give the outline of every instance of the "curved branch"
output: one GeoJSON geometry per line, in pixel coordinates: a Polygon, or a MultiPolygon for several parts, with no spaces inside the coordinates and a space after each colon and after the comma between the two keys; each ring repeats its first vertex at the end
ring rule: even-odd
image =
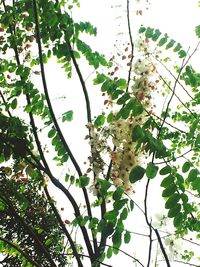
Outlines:
{"type": "Polygon", "coordinates": [[[82,176],[82,173],[80,168],[69,147],[58,124],[57,120],[55,116],[51,102],[48,91],[45,74],[43,59],[42,54],[42,48],[41,43],[39,26],[38,17],[37,5],[36,0],[33,0],[34,17],[35,23],[35,28],[36,36],[38,47],[39,57],[41,72],[41,74],[43,85],[45,95],[49,110],[52,120],[60,138],[62,143],[66,150],[79,176],[82,176]]]}
{"type": "Polygon", "coordinates": [[[78,267],[83,267],[83,265],[80,259],[80,255],[78,253],[75,245],[74,242],[71,237],[70,234],[64,224],[58,212],[58,211],[53,203],[51,199],[51,195],[50,197],[47,187],[45,185],[44,190],[46,195],[50,205],[51,205],[52,209],[53,210],[56,217],[60,225],[68,240],[72,249],[73,253],[73,254],[75,257],[77,261],[78,265],[78,267]]]}

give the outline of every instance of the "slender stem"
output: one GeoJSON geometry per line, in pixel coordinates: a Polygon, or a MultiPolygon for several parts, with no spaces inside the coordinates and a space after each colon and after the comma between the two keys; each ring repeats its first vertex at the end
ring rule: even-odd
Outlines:
{"type": "Polygon", "coordinates": [[[147,203],[148,190],[149,188],[150,179],[148,179],[146,186],[145,193],[144,204],[144,208],[145,212],[144,213],[147,225],[148,225],[149,229],[149,251],[148,256],[147,267],[151,266],[150,265],[151,258],[152,248],[152,241],[153,243],[152,236],[152,228],[151,223],[150,223],[148,218],[147,203]]]}
{"type": "MultiPolygon", "coordinates": [[[[196,116],[185,104],[175,92],[174,94],[179,101],[191,114],[195,119],[196,117],[196,116]]],[[[167,82],[162,76],[162,75],[159,74],[159,76],[164,83],[168,88],[169,90],[173,92],[173,90],[169,84],[167,82]]]]}
{"type": "Polygon", "coordinates": [[[109,247],[115,249],[127,256],[131,258],[131,259],[135,261],[143,267],[145,267],[139,260],[128,253],[123,250],[113,246],[107,244],[104,246],[109,247]]]}
{"type": "MultiPolygon", "coordinates": [[[[68,43],[67,41],[67,46],[68,46],[73,63],[80,81],[83,91],[85,99],[87,115],[87,122],[90,123],[92,122],[92,118],[91,111],[90,101],[86,86],[81,71],[74,55],[73,49],[72,48],[69,41],[68,43]]],[[[87,210],[89,217],[93,218],[92,217],[92,212],[90,203],[88,195],[86,188],[83,188],[83,191],[86,202],[87,210]]],[[[96,238],[92,232],[93,239],[94,249],[97,253],[98,248],[96,238]]],[[[88,126],[90,139],[91,139],[91,134],[90,129],[88,126]]],[[[92,144],[91,147],[91,154],[93,154],[92,151],[92,144]]],[[[94,172],[94,176],[95,178],[95,174],[94,172]]]]}
{"type": "Polygon", "coordinates": [[[198,265],[193,263],[181,261],[182,260],[174,260],[174,262],[175,262],[187,265],[188,266],[200,267],[199,263],[198,265]]]}
{"type": "Polygon", "coordinates": [[[127,15],[128,31],[129,37],[131,45],[131,52],[130,65],[128,73],[127,87],[126,91],[128,91],[129,86],[131,78],[132,64],[134,56],[134,45],[133,41],[131,28],[130,17],[130,4],[129,0],[127,0],[127,15]]]}
{"type": "Polygon", "coordinates": [[[189,150],[181,155],[176,157],[175,159],[171,159],[160,162],[154,162],[155,165],[157,165],[171,162],[172,161],[176,160],[183,157],[187,154],[193,151],[194,150],[190,149],[189,150]]]}
{"type": "Polygon", "coordinates": [[[50,205],[51,205],[52,209],[53,210],[56,217],[60,225],[68,240],[72,249],[73,253],[73,254],[75,257],[77,261],[78,265],[78,267],[83,267],[83,265],[81,261],[80,256],[77,251],[76,247],[73,240],[72,239],[70,234],[64,224],[58,212],[58,211],[53,203],[50,195],[46,186],[45,185],[44,190],[46,195],[50,205]]]}
{"type": "Polygon", "coordinates": [[[166,262],[167,266],[170,267],[171,266],[169,260],[168,256],[167,255],[166,251],[164,247],[159,233],[157,229],[154,229],[154,231],[157,237],[160,247],[166,262]]]}
{"type": "Polygon", "coordinates": [[[175,92],[177,84],[178,81],[182,71],[184,67],[185,57],[182,62],[182,64],[179,71],[173,87],[171,96],[167,104],[164,116],[160,129],[158,133],[157,138],[159,138],[164,124],[167,117],[167,114],[172,100],[175,94],[175,92]]]}
{"type": "MultiPolygon", "coordinates": [[[[169,68],[167,68],[167,67],[162,61],[155,57],[154,57],[168,72],[175,80],[176,78],[176,76],[171,72],[169,68]]],[[[178,83],[186,93],[193,101],[195,99],[189,94],[187,89],[182,85],[182,84],[178,79],[178,83]]]]}
{"type": "Polygon", "coordinates": [[[165,124],[166,124],[173,128],[182,133],[187,134],[187,132],[186,132],[181,129],[180,129],[177,127],[173,125],[165,120],[165,122],[164,119],[160,117],[153,113],[150,114],[155,117],[161,121],[163,122],[163,120],[165,124]]]}
{"type": "Polygon", "coordinates": [[[87,121],[90,122],[92,121],[91,109],[90,105],[90,101],[86,86],[81,71],[77,62],[74,55],[73,50],[69,42],[67,42],[67,46],[68,46],[71,57],[75,68],[79,78],[83,91],[85,99],[87,114],[87,121]]]}
{"type": "Polygon", "coordinates": [[[17,245],[5,238],[1,237],[0,236],[0,240],[12,247],[16,250],[23,256],[32,264],[37,267],[40,267],[39,263],[38,263],[34,260],[26,253],[24,252],[22,248],[21,248],[17,245]]]}

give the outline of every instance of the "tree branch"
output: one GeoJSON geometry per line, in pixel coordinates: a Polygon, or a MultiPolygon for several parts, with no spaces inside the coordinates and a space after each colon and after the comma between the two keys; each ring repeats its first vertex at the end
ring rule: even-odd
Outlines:
{"type": "Polygon", "coordinates": [[[61,218],[59,214],[57,209],[53,203],[50,195],[49,194],[47,187],[46,185],[44,188],[44,190],[46,195],[50,205],[51,205],[52,209],[53,210],[56,217],[60,225],[68,240],[72,249],[73,253],[73,254],[75,257],[77,261],[79,267],[83,267],[83,265],[81,261],[80,256],[77,251],[76,247],[73,240],[72,239],[70,235],[61,218]]]}
{"type": "Polygon", "coordinates": [[[42,267],[34,260],[26,253],[18,246],[13,243],[5,238],[4,238],[0,236],[0,240],[7,244],[15,249],[23,256],[32,264],[37,267],[42,267]]]}
{"type": "Polygon", "coordinates": [[[159,233],[158,230],[153,228],[158,240],[160,247],[166,262],[167,266],[170,267],[171,266],[169,260],[169,259],[166,252],[164,247],[159,233]]]}

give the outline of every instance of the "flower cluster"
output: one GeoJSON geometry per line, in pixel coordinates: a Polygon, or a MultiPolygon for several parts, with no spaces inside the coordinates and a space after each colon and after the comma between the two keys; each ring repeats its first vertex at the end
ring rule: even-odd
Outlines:
{"type": "Polygon", "coordinates": [[[134,151],[135,149],[135,144],[132,142],[131,137],[131,132],[135,124],[135,120],[133,119],[129,120],[125,120],[119,119],[121,120],[114,121],[110,126],[110,133],[112,137],[112,141],[116,148],[114,152],[113,150],[110,154],[113,166],[112,168],[111,177],[115,186],[122,186],[127,193],[132,193],[133,189],[131,184],[129,180],[129,173],[133,166],[139,163],[139,157],[135,155],[134,151]]]}

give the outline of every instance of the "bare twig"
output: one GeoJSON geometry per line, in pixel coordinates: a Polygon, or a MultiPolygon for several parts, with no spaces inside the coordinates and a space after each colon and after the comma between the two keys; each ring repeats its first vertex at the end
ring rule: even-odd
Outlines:
{"type": "Polygon", "coordinates": [[[134,56],[134,45],[132,35],[131,29],[130,18],[130,2],[131,1],[127,0],[127,19],[128,27],[128,31],[131,47],[131,56],[129,64],[130,64],[129,70],[128,73],[127,86],[126,91],[128,91],[131,78],[132,64],[134,56]]]}
{"type": "MultiPolygon", "coordinates": [[[[195,114],[190,110],[180,98],[175,92],[174,94],[179,101],[190,113],[194,118],[196,118],[195,114]]],[[[164,83],[168,88],[169,90],[173,92],[173,89],[171,87],[163,77],[163,76],[159,74],[159,76],[164,83]]]]}

